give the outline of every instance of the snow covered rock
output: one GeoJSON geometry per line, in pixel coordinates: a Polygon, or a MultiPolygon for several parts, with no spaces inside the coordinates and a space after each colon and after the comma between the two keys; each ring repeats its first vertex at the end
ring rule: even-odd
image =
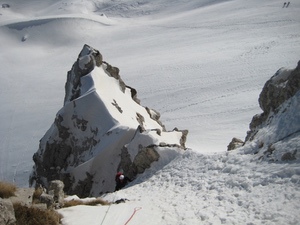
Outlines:
{"type": "Polygon", "coordinates": [[[248,131],[243,149],[246,153],[257,154],[258,159],[263,159],[273,161],[300,160],[300,78],[300,62],[299,60],[297,67],[293,70],[282,68],[275,73],[266,83],[259,97],[259,103],[264,113],[254,116],[250,125],[250,131],[248,131]]]}
{"type": "Polygon", "coordinates": [[[65,183],[65,191],[69,194],[75,194],[81,197],[85,196],[96,195],[114,190],[115,183],[114,178],[116,172],[122,170],[131,179],[151,166],[152,162],[160,159],[160,150],[172,147],[176,151],[185,149],[185,142],[187,134],[186,130],[181,131],[177,129],[168,132],[159,120],[160,116],[156,111],[140,105],[136,90],[126,85],[120,77],[118,68],[114,67],[103,61],[102,56],[99,51],[85,44],[77,59],[68,74],[65,86],[65,95],[63,108],[59,110],[53,124],[40,141],[40,147],[33,157],[35,164],[30,179],[31,183],[35,182],[48,188],[50,181],[59,179],[65,183]]]}
{"type": "Polygon", "coordinates": [[[234,137],[227,147],[227,151],[230,151],[240,147],[243,146],[244,142],[242,140],[235,137],[234,137]]]}
{"type": "Polygon", "coordinates": [[[290,70],[283,68],[279,69],[271,79],[267,81],[259,97],[259,103],[261,108],[264,112],[264,114],[268,114],[269,112],[274,111],[287,100],[295,95],[300,89],[300,60],[295,70],[290,70]]]}

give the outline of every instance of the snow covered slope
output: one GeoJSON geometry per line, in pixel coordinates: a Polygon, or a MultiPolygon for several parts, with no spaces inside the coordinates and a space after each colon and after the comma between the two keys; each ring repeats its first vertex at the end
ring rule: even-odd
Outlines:
{"type": "Polygon", "coordinates": [[[123,190],[113,193],[101,196],[112,203],[124,198],[126,202],[109,206],[100,206],[93,208],[82,206],[58,210],[64,215],[63,224],[81,224],[87,221],[91,224],[112,224],[158,224],[297,224],[300,219],[298,205],[300,198],[300,165],[299,148],[300,144],[299,129],[300,63],[296,69],[290,70],[282,68],[275,73],[265,85],[260,96],[259,102],[264,112],[260,115],[256,115],[251,122],[251,130],[248,134],[245,145],[233,151],[211,155],[199,154],[191,150],[179,155],[167,165],[162,168],[160,163],[156,163],[136,180],[123,190]],[[82,212],[80,219],[76,216],[82,212]]]}
{"type": "MultiPolygon", "coordinates": [[[[258,96],[265,82],[281,66],[292,68],[299,59],[300,42],[299,37],[299,1],[292,2],[288,8],[282,8],[282,1],[268,0],[264,1],[252,0],[216,1],[211,5],[206,0],[194,2],[188,1],[142,1],[138,4],[131,1],[121,4],[121,1],[29,1],[9,0],[10,8],[0,8],[0,42],[1,88],[0,106],[1,126],[0,130],[1,142],[0,175],[1,179],[13,181],[21,185],[26,185],[32,163],[32,155],[38,148],[38,141],[53,122],[53,116],[62,105],[65,74],[84,42],[97,47],[110,63],[122,68],[121,75],[127,84],[135,87],[143,104],[155,109],[161,113],[163,122],[169,130],[175,126],[187,128],[190,132],[187,146],[201,152],[225,151],[229,140],[235,136],[240,138],[244,137],[251,117],[260,112],[257,102],[258,96]]],[[[8,2],[1,0],[0,5],[8,2]]]]}
{"type": "MultiPolygon", "coordinates": [[[[124,197],[130,199],[126,204],[107,207],[82,207],[65,209],[65,224],[87,223],[92,224],[123,224],[130,218],[136,207],[142,207],[131,219],[130,224],[143,224],[147,221],[161,224],[297,224],[299,220],[299,163],[259,163],[250,155],[242,155],[238,152],[225,153],[228,142],[234,137],[244,138],[253,114],[261,113],[257,100],[265,83],[279,67],[293,68],[299,59],[300,45],[299,30],[300,22],[300,1],[292,1],[288,8],[283,8],[283,1],[276,0],[188,1],[151,0],[127,1],[116,0],[86,1],[77,0],[67,1],[9,0],[10,8],[0,8],[0,119],[0,179],[9,180],[26,187],[32,164],[32,155],[38,148],[38,141],[53,122],[53,116],[63,105],[65,74],[83,44],[87,43],[98,48],[110,63],[121,68],[121,76],[127,84],[136,88],[142,103],[162,113],[162,122],[169,128],[177,126],[186,128],[190,130],[187,146],[193,148],[158,172],[155,167],[128,188],[106,197],[113,200],[124,197]],[[222,152],[211,156],[195,152],[222,152]]],[[[8,1],[0,0],[0,6],[8,1]]]]}
{"type": "Polygon", "coordinates": [[[194,224],[214,225],[225,224],[272,224],[276,225],[297,224],[300,218],[298,205],[300,198],[300,170],[299,163],[290,164],[290,163],[271,164],[254,160],[252,155],[247,155],[234,151],[226,154],[222,153],[211,155],[200,154],[193,151],[189,151],[179,156],[163,169],[156,172],[150,170],[127,188],[102,197],[110,201],[115,201],[119,199],[128,199],[127,203],[114,204],[110,206],[79,206],[58,210],[64,217],[62,221],[66,225],[79,225],[86,223],[93,225],[99,224],[107,225],[112,224],[121,225],[130,219],[129,224],[135,225],[144,224],[155,224],[160,225],[175,224],[179,225],[194,224]]]}

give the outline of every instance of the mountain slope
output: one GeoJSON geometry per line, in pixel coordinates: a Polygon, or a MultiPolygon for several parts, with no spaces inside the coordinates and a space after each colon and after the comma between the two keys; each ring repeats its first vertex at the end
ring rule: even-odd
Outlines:
{"type": "Polygon", "coordinates": [[[97,213],[85,207],[75,207],[71,210],[66,208],[58,211],[64,215],[63,224],[79,224],[87,220],[92,224],[96,224],[96,218],[101,218],[102,224],[123,224],[129,221],[133,224],[265,224],[297,224],[299,220],[299,210],[297,206],[300,196],[300,189],[299,185],[300,179],[299,148],[300,144],[299,131],[299,98],[300,94],[299,67],[299,62],[297,67],[291,71],[281,67],[266,83],[260,95],[259,101],[264,113],[254,116],[244,146],[240,147],[233,151],[210,155],[199,154],[191,150],[179,155],[162,168],[160,162],[153,163],[153,166],[124,189],[120,191],[103,195],[102,197],[111,202],[124,199],[125,203],[105,207],[101,206],[97,208],[97,213]],[[79,211],[89,213],[88,219],[83,216],[79,221],[76,215],[79,211]]]}
{"type": "Polygon", "coordinates": [[[64,216],[63,224],[78,225],[88,221],[90,225],[97,224],[125,224],[134,212],[138,209],[129,224],[233,224],[296,224],[300,220],[298,205],[300,198],[299,192],[300,170],[299,163],[292,163],[270,164],[266,162],[257,162],[252,155],[241,154],[237,151],[225,154],[203,155],[192,151],[188,151],[179,156],[161,170],[156,171],[154,167],[123,190],[104,196],[108,201],[115,201],[122,198],[127,199],[126,203],[115,204],[111,206],[99,206],[95,207],[79,206],[58,210],[64,216]]]}
{"type": "Polygon", "coordinates": [[[188,130],[181,131],[176,128],[171,131],[167,131],[159,119],[161,115],[154,110],[141,106],[135,89],[126,85],[119,75],[119,69],[105,62],[100,52],[85,44],[68,74],[65,89],[64,106],[57,112],[54,122],[40,141],[39,150],[32,156],[35,163],[30,179],[31,183],[48,188],[51,181],[55,179],[61,180],[66,184],[64,189],[67,194],[74,193],[81,197],[96,196],[102,193],[111,192],[115,189],[114,177],[117,172],[121,171],[132,180],[151,166],[152,162],[159,160],[162,151],[168,150],[178,152],[185,149],[185,142],[188,130]]]}
{"type": "MultiPolygon", "coordinates": [[[[139,207],[143,207],[132,216],[129,224],[142,224],[146,222],[162,224],[212,224],[296,224],[299,220],[299,168],[296,162],[271,163],[254,161],[252,155],[244,155],[239,152],[225,153],[226,147],[232,137],[244,137],[252,116],[261,112],[257,100],[262,88],[271,75],[280,67],[292,68],[299,61],[300,41],[298,32],[300,21],[299,13],[300,3],[294,0],[288,8],[283,8],[283,2],[278,0],[253,0],[213,1],[219,4],[207,5],[207,1],[139,1],[141,6],[129,1],[119,7],[111,5],[121,1],[65,1],[9,0],[10,8],[0,8],[0,85],[0,116],[1,120],[0,135],[0,179],[14,182],[22,186],[28,186],[28,177],[33,164],[32,155],[38,148],[39,140],[53,122],[53,116],[63,105],[65,74],[83,44],[87,43],[98,48],[110,63],[121,68],[120,74],[127,84],[136,87],[142,103],[159,111],[162,115],[161,119],[167,128],[184,127],[190,130],[187,146],[193,148],[182,156],[166,154],[163,162],[150,169],[127,188],[105,197],[110,200],[129,198],[126,203],[109,207],[77,207],[62,210],[65,224],[124,224],[139,207]],[[210,155],[195,152],[224,152],[210,155]],[[172,164],[163,166],[176,157],[172,164]]],[[[8,2],[0,0],[0,5],[8,2]]]]}
{"type": "MultiPolygon", "coordinates": [[[[161,119],[169,130],[176,126],[188,128],[190,132],[186,145],[200,152],[225,151],[229,140],[234,136],[242,138],[248,128],[249,118],[261,111],[256,101],[265,82],[274,71],[283,66],[291,69],[298,60],[300,45],[297,31],[300,23],[298,14],[299,2],[292,2],[289,8],[282,8],[282,1],[247,1],[237,0],[191,9],[188,2],[182,2],[172,5],[177,13],[162,13],[158,16],[147,17],[143,16],[136,18],[135,13],[129,18],[107,16],[101,16],[101,11],[83,14],[78,1],[70,2],[50,1],[24,1],[11,0],[9,9],[0,7],[1,26],[0,31],[0,46],[1,84],[0,112],[1,118],[0,136],[1,166],[0,177],[26,186],[32,163],[31,155],[38,149],[38,141],[53,122],[53,116],[62,105],[64,93],[62,88],[65,82],[65,74],[84,42],[96,47],[106,56],[110,63],[119,67],[124,81],[138,90],[141,101],[146,105],[159,111],[162,115],[161,119]],[[53,18],[47,22],[28,26],[17,29],[8,26],[17,22],[39,21],[46,18],[53,18]]],[[[169,5],[171,1],[166,1],[162,4],[169,5]]],[[[125,12],[130,15],[130,10],[125,12]]]]}

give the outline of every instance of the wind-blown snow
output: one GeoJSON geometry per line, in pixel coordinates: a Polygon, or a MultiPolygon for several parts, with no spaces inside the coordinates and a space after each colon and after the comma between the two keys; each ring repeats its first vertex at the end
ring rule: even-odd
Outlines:
{"type": "MultiPolygon", "coordinates": [[[[103,224],[109,224],[117,214],[121,225],[129,217],[135,207],[143,206],[131,220],[131,224],[139,224],[148,220],[167,224],[220,223],[235,224],[296,224],[299,219],[299,210],[295,204],[299,202],[299,169],[297,163],[268,164],[251,162],[251,155],[219,153],[215,155],[199,154],[210,152],[224,152],[232,137],[244,138],[253,115],[261,112],[257,100],[264,83],[281,67],[294,68],[299,59],[300,45],[299,24],[300,26],[299,1],[291,1],[289,8],[282,8],[284,2],[277,0],[188,1],[144,0],[137,1],[72,1],[0,0],[0,4],[9,3],[11,8],[0,8],[0,106],[0,179],[14,182],[26,187],[32,164],[32,155],[38,148],[39,140],[53,122],[55,113],[62,107],[66,74],[84,43],[98,48],[110,64],[119,67],[125,83],[137,89],[142,103],[160,112],[162,122],[170,129],[176,126],[189,129],[187,146],[200,153],[188,152],[161,171],[148,180],[117,193],[117,197],[126,197],[131,200],[125,204],[111,206],[103,224]]],[[[68,213],[79,211],[71,208],[66,210],[65,224],[76,224],[67,221],[81,218],[68,213]]],[[[105,213],[100,207],[88,208],[91,215],[93,209],[99,216],[90,218],[100,221],[105,213]]]]}

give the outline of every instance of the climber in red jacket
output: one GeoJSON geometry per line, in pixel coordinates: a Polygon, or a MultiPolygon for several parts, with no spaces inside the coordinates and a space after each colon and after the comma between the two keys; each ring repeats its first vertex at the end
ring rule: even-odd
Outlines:
{"type": "Polygon", "coordinates": [[[117,191],[121,189],[127,185],[127,183],[133,181],[127,177],[122,174],[124,173],[118,172],[115,177],[116,184],[115,191],[117,191]]]}

